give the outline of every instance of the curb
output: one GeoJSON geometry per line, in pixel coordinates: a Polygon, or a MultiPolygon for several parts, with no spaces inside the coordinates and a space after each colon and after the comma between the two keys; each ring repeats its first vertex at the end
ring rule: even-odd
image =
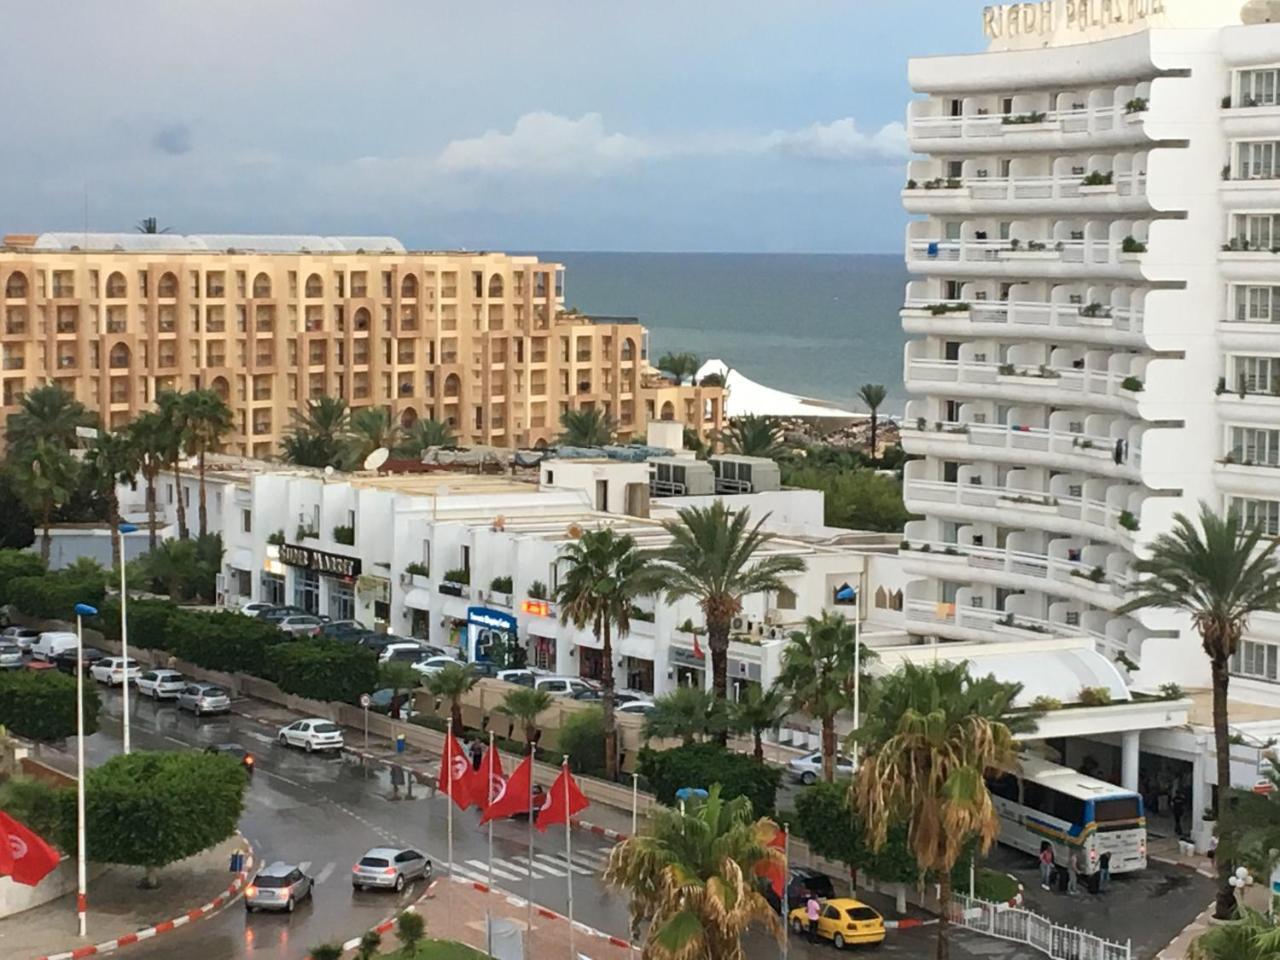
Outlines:
{"type": "Polygon", "coordinates": [[[933,925],[939,923],[939,918],[926,919],[910,918],[906,918],[901,920],[887,920],[883,921],[884,925],[887,930],[901,930],[933,925]]]}
{"type": "MultiPolygon", "coordinates": [[[[384,920],[367,931],[382,935],[390,931],[395,925],[400,914],[406,912],[417,912],[417,905],[432,896],[439,879],[433,879],[428,885],[422,895],[402,910],[390,915],[384,920]]],[[[364,934],[341,943],[341,947],[344,953],[358,948],[364,935],[364,934]]],[[[310,955],[305,960],[311,960],[310,955]]]]}
{"type": "Polygon", "coordinates": [[[1217,880],[1218,876],[1216,872],[1203,869],[1195,865],[1178,860],[1163,857],[1153,856],[1149,856],[1147,860],[1193,872],[1202,877],[1212,880],[1217,880]]]}
{"type": "MultiPolygon", "coordinates": [[[[471,888],[483,893],[501,895],[509,904],[519,907],[526,907],[530,904],[526,899],[509,893],[499,888],[458,876],[450,876],[451,881],[471,888]]],[[[612,945],[628,950],[633,946],[629,941],[604,932],[575,920],[572,924],[574,930],[608,942],[612,945]]],[[[534,903],[533,912],[541,918],[569,922],[568,917],[534,903]]]]}
{"type": "Polygon", "coordinates": [[[174,930],[212,914],[237,898],[253,869],[254,857],[252,845],[237,831],[247,851],[244,869],[237,874],[235,880],[219,895],[212,900],[177,917],[98,944],[81,946],[71,951],[46,955],[37,960],[73,960],[114,951],[174,930]]]}
{"type": "Polygon", "coordinates": [[[629,835],[576,818],[571,818],[571,824],[575,827],[602,838],[610,840],[616,843],[627,840],[629,835]]]}

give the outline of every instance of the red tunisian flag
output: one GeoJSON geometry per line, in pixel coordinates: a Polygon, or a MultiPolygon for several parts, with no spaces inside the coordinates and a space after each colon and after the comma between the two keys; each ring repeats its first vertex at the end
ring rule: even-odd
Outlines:
{"type": "Polygon", "coordinates": [[[476,775],[478,779],[473,786],[473,800],[485,811],[505,789],[507,779],[503,770],[500,753],[491,743],[482,759],[480,770],[476,775]]]}
{"type": "Polygon", "coordinates": [[[460,809],[465,809],[473,803],[478,803],[484,795],[483,783],[479,784],[479,792],[476,791],[476,777],[471,762],[454,736],[446,735],[444,756],[442,758],[437,786],[440,791],[451,797],[460,809]]]}
{"type": "MultiPolygon", "coordinates": [[[[776,895],[782,900],[787,868],[786,865],[761,862],[756,869],[757,875],[768,880],[776,895]]],[[[765,846],[786,851],[787,845],[787,835],[784,829],[775,827],[775,833],[765,846]]]]}
{"type": "Polygon", "coordinates": [[[8,875],[15,882],[34,887],[59,864],[61,855],[34,832],[4,813],[0,811],[0,876],[8,875]]]}
{"type": "Polygon", "coordinates": [[[547,799],[537,817],[536,826],[539,831],[545,831],[549,825],[560,823],[567,824],[572,816],[589,806],[589,802],[569,772],[567,762],[562,765],[560,773],[549,790],[547,799]]]}
{"type": "Polygon", "coordinates": [[[492,789],[494,781],[491,779],[490,801],[478,822],[483,825],[494,819],[504,818],[529,811],[532,773],[532,759],[527,754],[510,776],[504,780],[496,791],[492,789]]]}

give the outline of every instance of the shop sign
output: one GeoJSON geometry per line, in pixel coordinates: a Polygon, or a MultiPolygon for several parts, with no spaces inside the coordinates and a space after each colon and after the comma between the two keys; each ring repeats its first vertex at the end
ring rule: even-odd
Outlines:
{"type": "Polygon", "coordinates": [[[279,557],[281,562],[287,565],[305,569],[326,575],[353,578],[361,573],[361,559],[325,552],[306,547],[290,544],[284,544],[279,547],[279,557]]]}
{"type": "Polygon", "coordinates": [[[467,624],[479,627],[516,633],[518,625],[515,617],[504,612],[482,607],[469,607],[467,613],[467,624]]]}
{"type": "Polygon", "coordinates": [[[707,659],[697,657],[691,650],[673,646],[669,648],[669,662],[674,665],[685,666],[700,669],[706,669],[707,659]]]}
{"type": "Polygon", "coordinates": [[[552,617],[551,605],[548,601],[540,599],[525,599],[521,605],[521,611],[526,614],[539,617],[552,617]]]}

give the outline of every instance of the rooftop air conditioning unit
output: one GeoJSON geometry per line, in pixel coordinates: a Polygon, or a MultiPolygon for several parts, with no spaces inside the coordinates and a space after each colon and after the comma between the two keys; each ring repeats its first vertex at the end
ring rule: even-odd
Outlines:
{"type": "Polygon", "coordinates": [[[731,624],[731,631],[737,633],[746,633],[750,628],[750,622],[748,618],[737,616],[732,619],[731,624]]]}
{"type": "Polygon", "coordinates": [[[782,640],[786,639],[786,632],[781,626],[770,626],[767,631],[767,638],[770,640],[782,640]]]}

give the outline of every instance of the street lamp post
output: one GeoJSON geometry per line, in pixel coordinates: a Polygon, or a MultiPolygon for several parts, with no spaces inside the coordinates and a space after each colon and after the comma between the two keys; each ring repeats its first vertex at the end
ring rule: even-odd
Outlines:
{"type": "Polygon", "coordinates": [[[77,866],[78,880],[77,907],[79,934],[82,939],[86,935],[87,893],[86,846],[85,827],[85,763],[84,740],[83,667],[83,616],[97,616],[98,610],[89,604],[77,603],[74,607],[77,629],[76,698],[77,728],[77,866]]]}
{"type": "Polygon", "coordinates": [[[120,548],[120,621],[122,648],[121,653],[123,661],[123,680],[121,685],[123,717],[123,752],[127,755],[131,752],[130,729],[129,679],[129,661],[127,623],[127,600],[125,535],[136,532],[139,528],[135,524],[123,522],[118,525],[120,548]]]}

